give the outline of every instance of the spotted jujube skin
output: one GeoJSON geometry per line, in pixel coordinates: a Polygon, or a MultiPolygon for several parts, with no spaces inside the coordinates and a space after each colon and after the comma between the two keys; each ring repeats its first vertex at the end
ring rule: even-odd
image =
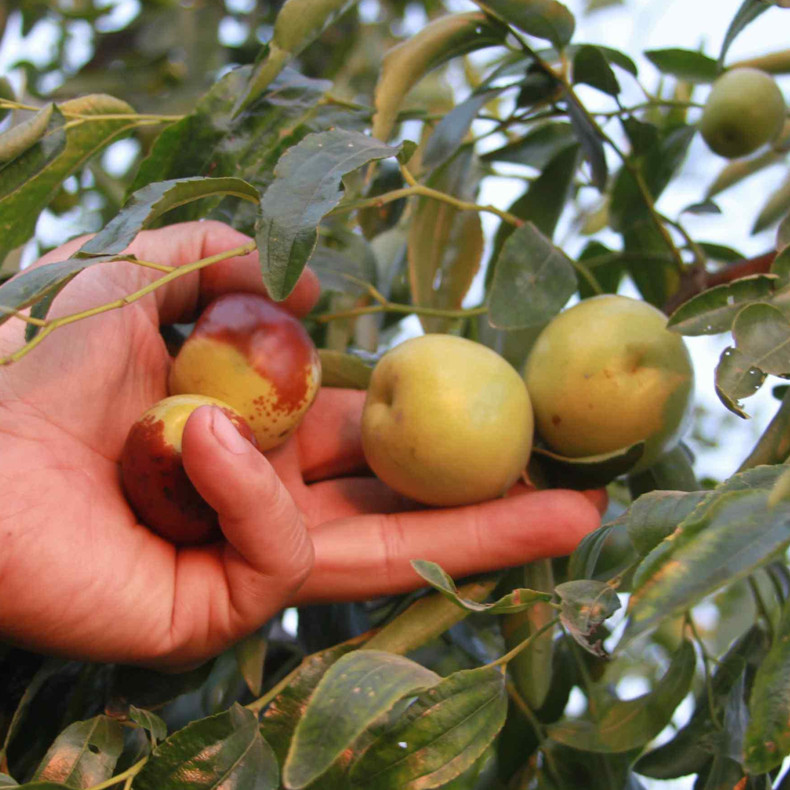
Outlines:
{"type": "Polygon", "coordinates": [[[184,427],[188,418],[195,409],[203,405],[217,405],[242,435],[253,444],[258,444],[249,426],[237,412],[215,399],[199,396],[183,395],[163,399],[144,413],[131,427],[121,455],[121,479],[126,497],[140,521],[161,536],[178,545],[201,544],[220,539],[221,531],[217,513],[200,495],[188,476],[183,465],[181,443],[184,427]]]}
{"type": "Polygon", "coordinates": [[[219,297],[205,309],[175,359],[170,373],[169,388],[171,393],[199,393],[220,399],[237,409],[249,423],[262,450],[268,450],[282,443],[294,432],[317,395],[321,376],[320,359],[310,336],[299,321],[285,310],[262,296],[236,293],[219,297]]]}

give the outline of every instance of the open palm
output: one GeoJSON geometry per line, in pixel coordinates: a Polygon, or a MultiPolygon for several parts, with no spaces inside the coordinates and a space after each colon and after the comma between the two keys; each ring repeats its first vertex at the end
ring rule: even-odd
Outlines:
{"type": "MultiPolygon", "coordinates": [[[[188,666],[212,656],[257,627],[286,605],[319,601],[358,599],[417,587],[421,582],[408,563],[413,557],[437,560],[454,576],[570,552],[581,536],[598,524],[602,493],[519,491],[509,498],[468,508],[445,510],[418,509],[365,473],[359,437],[361,392],[324,390],[295,437],[265,458],[250,445],[234,451],[222,440],[228,424],[216,410],[202,407],[189,419],[184,437],[184,461],[193,483],[218,512],[226,540],[209,546],[176,548],[138,523],[120,488],[117,462],[129,427],[145,409],[165,395],[170,356],[160,334],[160,325],[191,320],[203,304],[223,291],[263,291],[255,254],[220,263],[178,279],[134,304],[62,328],[17,363],[0,371],[0,476],[0,636],[22,646],[74,657],[165,666],[188,666]]],[[[221,223],[188,223],[140,234],[131,250],[141,259],[179,266],[241,245],[247,239],[221,223]]],[[[120,298],[160,276],[154,271],[129,263],[98,264],[81,273],[55,300],[51,315],[69,314],[120,298]]],[[[285,305],[299,316],[309,310],[319,294],[316,279],[307,272],[285,305]]],[[[0,327],[0,351],[4,356],[23,343],[21,322],[11,321],[0,327]]],[[[80,245],[76,241],[50,254],[43,262],[64,259],[80,245]]]]}

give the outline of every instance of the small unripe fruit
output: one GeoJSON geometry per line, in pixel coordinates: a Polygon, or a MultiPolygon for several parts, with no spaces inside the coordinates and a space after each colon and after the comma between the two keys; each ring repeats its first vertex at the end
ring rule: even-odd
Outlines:
{"type": "Polygon", "coordinates": [[[226,404],[216,399],[198,395],[178,395],[163,399],[146,411],[133,425],[129,432],[121,456],[121,474],[124,491],[130,504],[144,524],[174,544],[195,544],[208,542],[221,536],[217,513],[200,495],[190,480],[183,465],[181,450],[183,431],[188,418],[196,408],[206,405],[219,406],[243,437],[255,444],[253,433],[242,417],[226,404]]]}
{"type": "Polygon", "coordinates": [[[726,158],[736,158],[746,156],[777,137],[783,128],[786,114],[786,104],[782,93],[774,78],[759,69],[743,67],[727,71],[715,81],[705,104],[700,122],[700,131],[704,140],[712,151],[726,158]]]}
{"type": "Polygon", "coordinates": [[[440,506],[463,505],[495,498],[505,493],[525,470],[532,447],[533,422],[529,396],[520,375],[498,354],[483,345],[455,336],[431,334],[405,341],[384,355],[373,371],[362,415],[362,439],[365,456],[374,473],[394,490],[425,504],[440,506]]]}
{"type": "Polygon", "coordinates": [[[645,441],[644,453],[632,471],[646,469],[677,443],[686,424],[692,404],[694,373],[690,357],[682,338],[666,328],[667,318],[660,310],[643,301],[617,295],[605,295],[584,300],[556,316],[542,331],[529,354],[525,370],[525,380],[533,405],[537,431],[551,449],[567,457],[583,457],[608,453],[645,441]]]}
{"type": "Polygon", "coordinates": [[[205,309],[175,359],[170,373],[169,388],[171,394],[197,393],[220,399],[236,409],[250,425],[263,452],[284,442],[296,429],[317,395],[321,377],[320,359],[312,340],[300,322],[288,312],[265,298],[254,294],[234,293],[219,297],[205,309]]]}

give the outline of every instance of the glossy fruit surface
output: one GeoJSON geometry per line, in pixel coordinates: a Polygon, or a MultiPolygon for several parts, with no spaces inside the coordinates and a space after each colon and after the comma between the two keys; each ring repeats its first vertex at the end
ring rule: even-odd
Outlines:
{"type": "Polygon", "coordinates": [[[526,467],[532,444],[533,422],[529,396],[520,375],[500,356],[483,345],[455,336],[430,334],[405,341],[382,356],[372,375],[361,420],[364,455],[376,475],[392,488],[413,499],[429,505],[452,506],[473,503],[500,496],[514,484],[526,467]]]}
{"type": "Polygon", "coordinates": [[[678,441],[686,424],[692,404],[694,373],[690,357],[682,337],[666,329],[667,318],[661,311],[643,301],[616,295],[605,295],[584,300],[556,316],[540,334],[529,355],[525,369],[525,379],[533,405],[537,431],[551,449],[567,457],[585,457],[611,452],[645,440],[645,451],[633,471],[647,468],[678,441]]]}
{"type": "Polygon", "coordinates": [[[163,537],[176,544],[199,544],[219,538],[221,534],[217,514],[200,495],[188,477],[183,465],[181,450],[184,427],[189,417],[198,406],[213,405],[220,407],[242,436],[255,443],[254,436],[241,415],[219,400],[198,395],[178,395],[163,399],[146,411],[132,426],[127,437],[121,456],[121,476],[126,497],[143,523],[163,537]]]}
{"type": "Polygon", "coordinates": [[[752,68],[737,68],[726,72],[714,82],[705,104],[699,127],[703,138],[712,151],[726,158],[736,158],[748,155],[778,136],[783,127],[786,114],[786,105],[782,92],[773,77],[763,71],[752,68]]]}
{"type": "Polygon", "coordinates": [[[320,361],[315,346],[301,323],[288,312],[263,297],[254,294],[234,293],[219,297],[205,309],[175,359],[170,373],[169,388],[171,394],[196,393],[220,399],[239,411],[252,428],[261,450],[268,450],[282,443],[295,431],[317,394],[321,377],[320,361]]]}

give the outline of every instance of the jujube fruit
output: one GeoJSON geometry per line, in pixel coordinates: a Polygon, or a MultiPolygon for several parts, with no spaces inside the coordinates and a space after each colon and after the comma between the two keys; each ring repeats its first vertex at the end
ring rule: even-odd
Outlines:
{"type": "Polygon", "coordinates": [[[690,356],[682,338],[666,328],[667,318],[661,311],[645,302],[618,295],[605,295],[587,299],[560,313],[543,329],[530,352],[524,375],[533,406],[537,432],[551,449],[565,457],[584,457],[608,453],[645,441],[644,452],[632,471],[646,469],[677,443],[685,427],[692,404],[694,373],[690,356]]]}
{"type": "Polygon", "coordinates": [[[143,523],[163,537],[176,544],[196,544],[208,542],[221,536],[217,513],[200,495],[188,476],[184,467],[181,453],[183,431],[188,418],[196,408],[206,405],[218,406],[241,434],[254,444],[255,440],[252,431],[241,415],[219,400],[199,395],[177,395],[160,400],[149,409],[132,425],[123,448],[120,462],[122,482],[127,499],[143,523]]]}
{"type": "Polygon", "coordinates": [[[171,394],[197,393],[220,399],[239,411],[251,427],[263,452],[282,443],[295,431],[318,393],[321,377],[320,359],[311,338],[297,318],[262,296],[244,293],[222,295],[206,307],[174,360],[170,373],[169,388],[171,394]]]}
{"type": "Polygon", "coordinates": [[[365,457],[375,474],[391,488],[421,503],[439,506],[465,505],[501,496],[516,482],[526,467],[532,447],[533,422],[529,396],[521,377],[499,354],[480,344],[455,336],[430,334],[405,341],[386,353],[379,361],[372,374],[362,416],[362,440],[365,457]]]}
{"type": "Polygon", "coordinates": [[[714,82],[705,104],[699,126],[703,138],[712,151],[726,158],[736,158],[746,156],[777,137],[783,128],[786,114],[786,104],[782,93],[774,78],[759,69],[743,67],[727,71],[714,82]]]}

